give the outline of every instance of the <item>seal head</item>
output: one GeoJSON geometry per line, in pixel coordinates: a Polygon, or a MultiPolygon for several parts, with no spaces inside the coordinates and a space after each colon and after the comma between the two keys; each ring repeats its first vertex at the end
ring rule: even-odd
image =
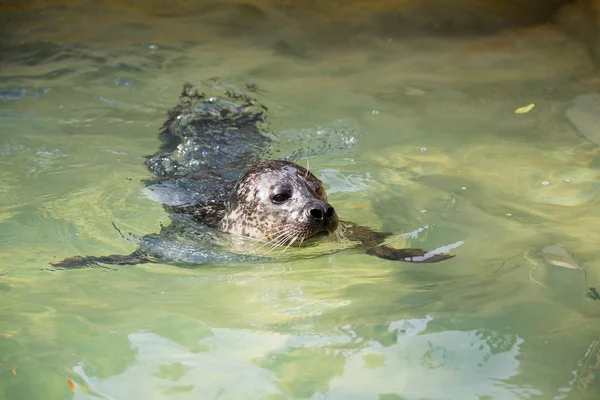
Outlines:
{"type": "Polygon", "coordinates": [[[219,225],[220,230],[229,233],[269,242],[276,246],[288,246],[294,243],[300,243],[310,238],[335,232],[340,221],[334,209],[327,201],[327,196],[321,181],[305,168],[287,161],[266,161],[253,165],[238,182],[231,193],[224,216],[219,225]]]}

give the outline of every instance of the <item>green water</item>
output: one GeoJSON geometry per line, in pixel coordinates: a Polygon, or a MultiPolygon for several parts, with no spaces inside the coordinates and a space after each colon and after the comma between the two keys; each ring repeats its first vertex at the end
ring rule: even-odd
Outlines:
{"type": "Polygon", "coordinates": [[[299,12],[296,20],[269,7],[153,3],[159,10],[136,9],[131,2],[55,2],[51,6],[24,2],[5,13],[0,63],[0,272],[0,399],[462,399],[596,399],[600,390],[600,302],[587,297],[588,287],[600,287],[600,149],[566,120],[565,113],[576,95],[600,90],[588,54],[582,44],[550,27],[482,36],[391,36],[334,21],[299,12]],[[215,76],[237,82],[254,82],[261,88],[260,101],[268,107],[269,129],[280,132],[316,132],[343,124],[354,129],[356,145],[351,152],[310,157],[310,169],[325,181],[330,200],[342,218],[398,234],[392,243],[431,248],[462,241],[454,260],[432,265],[399,264],[348,251],[315,259],[252,266],[185,268],[156,264],[107,270],[47,271],[48,262],[74,255],[100,255],[132,252],[136,246],[123,240],[111,225],[139,234],[154,232],[169,218],[160,205],[144,196],[142,180],[149,177],[142,158],[158,149],[158,130],[179,95],[183,81],[198,81],[215,76]],[[533,102],[536,106],[527,114],[515,115],[515,110],[533,102]],[[406,239],[402,234],[424,228],[417,237],[406,239]]]}

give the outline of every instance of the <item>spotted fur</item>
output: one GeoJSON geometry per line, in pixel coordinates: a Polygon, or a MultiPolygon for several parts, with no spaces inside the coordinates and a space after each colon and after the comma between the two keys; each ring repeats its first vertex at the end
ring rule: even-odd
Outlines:
{"type": "Polygon", "coordinates": [[[232,192],[226,207],[225,214],[219,225],[219,229],[225,232],[268,242],[288,244],[293,240],[299,243],[318,234],[334,233],[339,224],[338,216],[329,204],[321,181],[309,171],[299,165],[285,161],[266,161],[253,165],[238,182],[232,192]],[[289,193],[290,197],[284,204],[277,204],[272,201],[272,197],[279,192],[289,193]],[[321,210],[325,214],[329,209],[331,214],[320,220],[311,216],[311,210],[321,210]]]}

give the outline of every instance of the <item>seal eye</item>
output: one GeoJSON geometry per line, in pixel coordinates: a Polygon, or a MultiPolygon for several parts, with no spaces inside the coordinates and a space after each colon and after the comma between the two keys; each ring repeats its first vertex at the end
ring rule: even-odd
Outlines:
{"type": "Polygon", "coordinates": [[[288,194],[283,193],[279,193],[272,196],[272,202],[276,204],[281,204],[285,202],[290,199],[290,195],[288,194]]]}

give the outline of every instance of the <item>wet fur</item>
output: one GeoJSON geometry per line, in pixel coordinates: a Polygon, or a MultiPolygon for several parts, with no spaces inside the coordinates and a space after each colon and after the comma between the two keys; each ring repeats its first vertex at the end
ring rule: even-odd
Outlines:
{"type": "Polygon", "coordinates": [[[339,223],[335,214],[330,229],[326,229],[319,223],[310,220],[307,216],[309,208],[313,206],[319,206],[330,207],[321,181],[303,167],[286,161],[273,160],[257,164],[250,168],[234,188],[227,205],[225,214],[219,225],[219,229],[224,232],[265,241],[279,241],[283,244],[301,243],[305,240],[321,232],[334,233],[339,223]],[[290,191],[292,196],[285,204],[275,205],[270,201],[270,197],[283,187],[290,191]]]}

